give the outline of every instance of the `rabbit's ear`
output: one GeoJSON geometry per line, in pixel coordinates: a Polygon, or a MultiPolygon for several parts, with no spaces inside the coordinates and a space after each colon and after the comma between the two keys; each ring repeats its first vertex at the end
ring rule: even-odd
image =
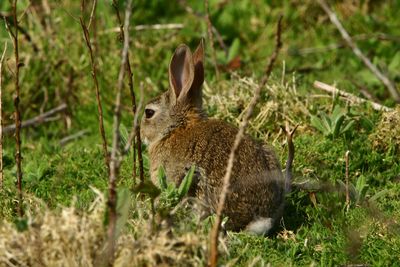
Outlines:
{"type": "Polygon", "coordinates": [[[194,77],[194,70],[192,54],[190,50],[187,46],[183,44],[178,47],[175,52],[171,60],[169,68],[169,78],[171,90],[170,91],[170,97],[174,105],[178,98],[182,98],[183,92],[188,92],[193,83],[194,77]]]}
{"type": "Polygon", "coordinates": [[[202,105],[202,85],[204,81],[204,39],[202,38],[196,50],[193,55],[194,73],[194,79],[189,91],[187,94],[187,101],[189,101],[195,106],[200,109],[201,109],[202,105]]]}

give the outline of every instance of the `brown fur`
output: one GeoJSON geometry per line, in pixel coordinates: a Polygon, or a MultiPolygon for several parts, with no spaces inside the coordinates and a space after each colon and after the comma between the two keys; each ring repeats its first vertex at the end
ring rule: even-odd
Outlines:
{"type": "MultiPolygon", "coordinates": [[[[170,73],[177,73],[173,66],[175,56],[184,53],[185,66],[193,69],[194,75],[182,75],[183,79],[189,79],[176,82],[174,77],[169,91],[148,103],[147,108],[157,110],[152,118],[142,117],[142,135],[149,141],[149,149],[151,169],[151,178],[155,183],[157,179],[158,168],[162,165],[166,171],[167,178],[178,185],[181,181],[190,166],[195,165],[197,169],[192,191],[197,197],[209,206],[211,211],[215,211],[217,206],[229,155],[238,129],[229,124],[219,120],[209,119],[205,116],[201,108],[201,100],[192,98],[201,97],[201,86],[203,77],[203,50],[202,43],[192,57],[189,49],[185,46],[178,47],[179,53],[175,53],[170,66],[170,73]],[[190,84],[185,88],[175,88],[176,84],[190,84]]],[[[234,230],[244,229],[251,222],[260,217],[278,219],[281,215],[284,199],[284,181],[279,163],[273,150],[252,139],[249,135],[245,135],[236,153],[229,190],[224,211],[224,215],[229,217],[227,228],[234,230]]]]}

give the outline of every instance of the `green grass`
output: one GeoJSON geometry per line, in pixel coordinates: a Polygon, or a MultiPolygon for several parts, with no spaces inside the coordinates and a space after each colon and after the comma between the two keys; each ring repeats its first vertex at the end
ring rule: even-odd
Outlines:
{"type": "MultiPolygon", "coordinates": [[[[207,43],[206,80],[210,91],[205,94],[207,110],[210,115],[238,124],[237,118],[250,99],[252,87],[240,79],[246,77],[253,83],[261,76],[268,56],[273,51],[275,26],[279,13],[284,15],[283,47],[271,81],[265,90],[257,112],[266,116],[254,120],[249,129],[252,135],[273,145],[283,166],[286,159],[286,148],[283,134],[279,132],[286,118],[293,124],[300,124],[295,139],[294,185],[292,193],[288,196],[283,220],[272,234],[266,237],[259,237],[241,233],[227,233],[224,240],[227,250],[221,256],[221,264],[227,264],[264,266],[269,263],[273,266],[334,266],[359,263],[374,266],[396,266],[400,260],[400,146],[393,121],[399,121],[400,109],[389,118],[367,105],[354,106],[339,99],[314,96],[321,93],[311,87],[314,80],[337,84],[339,88],[361,96],[358,89],[365,88],[379,101],[391,107],[396,107],[385,88],[347,48],[324,49],[331,44],[343,44],[340,35],[314,1],[256,1],[245,0],[238,2],[210,1],[211,18],[215,27],[219,30],[228,48],[228,57],[216,43],[218,63],[224,70],[232,58],[240,58],[241,62],[234,75],[224,71],[220,80],[216,80],[209,47],[207,43]],[[343,110],[344,122],[339,128],[351,123],[348,130],[332,135],[312,123],[312,116],[320,119],[331,116],[335,106],[343,110]],[[344,154],[350,150],[350,181],[354,189],[350,208],[346,210],[344,190],[339,181],[344,181],[345,171],[344,154]],[[305,48],[326,47],[321,50],[312,49],[308,54],[305,48]],[[222,99],[224,106],[217,102],[222,99]]],[[[63,206],[73,205],[79,212],[86,213],[97,196],[91,186],[107,194],[107,177],[98,130],[97,112],[89,59],[79,23],[71,16],[80,17],[79,1],[63,1],[63,3],[51,3],[51,16],[47,18],[49,29],[39,20],[43,14],[28,11],[21,21],[21,25],[31,36],[40,51],[34,52],[31,43],[20,35],[20,56],[25,65],[21,70],[21,109],[24,120],[67,101],[71,128],[65,127],[63,115],[59,120],[23,130],[22,141],[25,207],[33,216],[38,213],[36,197],[51,210],[60,211],[63,206]],[[61,138],[85,129],[89,133],[61,148],[59,143],[61,138]]],[[[135,1],[131,25],[148,24],[182,23],[185,27],[180,30],[162,30],[132,31],[131,58],[137,94],[140,82],[144,82],[145,101],[168,88],[167,70],[171,54],[177,45],[184,42],[194,47],[200,38],[208,35],[204,20],[188,13],[179,4],[168,1],[135,1]]],[[[351,35],[367,35],[357,40],[357,45],[399,86],[400,46],[400,22],[396,12],[400,7],[398,1],[387,0],[353,5],[346,1],[337,1],[333,5],[344,25],[351,35]],[[377,37],[378,32],[395,38],[382,40],[377,37]]],[[[116,33],[109,30],[117,26],[116,18],[109,1],[99,1],[98,10],[96,50],[107,140],[111,143],[113,104],[120,59],[121,44],[116,33]]],[[[0,191],[0,221],[16,221],[16,209],[14,139],[8,134],[4,141],[4,189],[0,191]]],[[[163,211],[159,215],[161,219],[170,219],[173,231],[195,233],[205,240],[209,232],[211,217],[198,225],[193,213],[188,209],[179,210],[170,218],[163,211]]],[[[8,40],[7,67],[3,68],[3,122],[7,125],[12,123],[12,111],[13,77],[9,69],[13,69],[12,45],[8,40]]],[[[124,232],[132,237],[140,236],[139,226],[150,219],[150,205],[148,201],[140,205],[131,205],[127,215],[127,226],[124,232]]],[[[132,154],[123,160],[118,187],[126,192],[135,186],[132,177],[132,154]]],[[[127,89],[123,93],[122,123],[125,129],[130,129],[132,122],[129,93],[127,89]]],[[[203,14],[203,3],[189,0],[189,6],[203,14]]],[[[0,44],[9,39],[3,24],[0,28],[0,44]]],[[[10,11],[9,1],[1,1],[0,11],[6,13],[10,11]]],[[[20,14],[26,8],[28,0],[20,0],[18,7],[20,14]]],[[[202,258],[195,262],[206,263],[204,247],[202,253],[194,254],[202,258]]],[[[147,178],[148,162],[146,149],[144,156],[147,178]]],[[[132,199],[139,201],[133,192],[129,191],[132,199]]],[[[163,196],[160,201],[170,201],[163,196]]]]}

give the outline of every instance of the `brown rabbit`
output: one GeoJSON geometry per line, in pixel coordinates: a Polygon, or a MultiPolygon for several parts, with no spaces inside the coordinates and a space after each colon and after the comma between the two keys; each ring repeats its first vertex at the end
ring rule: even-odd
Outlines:
{"type": "MultiPolygon", "coordinates": [[[[214,119],[208,119],[202,108],[202,85],[204,81],[204,46],[202,40],[193,55],[187,45],[180,45],[172,57],[169,68],[169,75],[170,89],[147,104],[141,123],[141,133],[149,147],[151,180],[156,184],[158,169],[162,164],[166,172],[167,179],[179,185],[188,170],[193,164],[197,167],[190,192],[206,204],[212,211],[216,210],[229,155],[238,129],[228,123],[214,119]]],[[[249,135],[245,135],[236,153],[224,213],[229,218],[226,225],[227,229],[236,231],[245,229],[256,234],[266,234],[282,214],[285,190],[285,181],[282,174],[280,165],[273,150],[252,139],[249,135]]]]}

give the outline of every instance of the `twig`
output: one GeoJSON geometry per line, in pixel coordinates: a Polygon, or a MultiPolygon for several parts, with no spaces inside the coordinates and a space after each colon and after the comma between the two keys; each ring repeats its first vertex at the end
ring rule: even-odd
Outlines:
{"type": "Polygon", "coordinates": [[[386,106],[379,104],[375,102],[364,99],[356,96],[350,93],[337,89],[337,88],[319,81],[314,81],[313,85],[314,87],[325,91],[330,93],[339,95],[346,98],[351,102],[360,104],[361,103],[370,103],[373,109],[380,111],[380,110],[385,111],[389,111],[394,110],[386,106]]]}
{"type": "Polygon", "coordinates": [[[79,131],[76,133],[65,137],[60,140],[60,146],[64,146],[70,142],[79,138],[90,132],[90,131],[86,129],[87,130],[83,130],[79,131]]]}
{"type": "MultiPolygon", "coordinates": [[[[136,137],[136,142],[133,140],[129,146],[133,143],[133,147],[135,150],[135,142],[136,146],[139,164],[139,177],[142,184],[144,181],[143,156],[142,158],[142,145],[140,133],[140,126],[136,123],[135,127],[135,120],[137,121],[138,112],[141,108],[143,91],[142,90],[142,83],[140,88],[141,90],[141,99],[138,107],[136,103],[136,98],[133,87],[134,83],[133,82],[133,75],[130,63],[129,56],[129,52],[127,49],[126,62],[126,67],[130,97],[131,95],[132,112],[134,116],[134,126],[133,130],[136,137]]],[[[124,24],[122,22],[119,12],[118,5],[115,0],[113,0],[113,6],[115,10],[120,28],[121,37],[125,40],[124,24]]],[[[136,154],[134,150],[133,165],[133,179],[136,180],[136,154]]],[[[129,32],[126,33],[129,34],[129,32]]]]}
{"type": "Polygon", "coordinates": [[[93,3],[90,16],[89,22],[87,26],[88,29],[92,28],[91,27],[92,22],[94,18],[95,11],[97,6],[97,0],[93,0],[93,3]]]}
{"type": "Polygon", "coordinates": [[[207,25],[208,32],[208,36],[210,41],[210,45],[212,52],[212,57],[213,63],[215,70],[216,75],[216,79],[219,80],[219,72],[218,68],[217,63],[216,51],[214,45],[214,41],[212,29],[212,25],[209,12],[209,2],[208,0],[204,0],[205,4],[205,10],[206,14],[205,18],[207,25]]]}
{"type": "MultiPolygon", "coordinates": [[[[24,128],[40,124],[47,121],[46,120],[46,119],[54,115],[67,109],[67,105],[64,103],[59,106],[48,111],[37,116],[22,122],[20,125],[20,128],[24,128]]],[[[3,133],[7,134],[16,132],[16,127],[14,123],[13,125],[9,125],[5,127],[4,126],[3,133]]]]}
{"type": "MultiPolygon", "coordinates": [[[[97,76],[97,66],[94,59],[93,52],[90,41],[90,37],[89,32],[87,28],[84,23],[82,16],[80,19],[80,23],[84,34],[85,43],[88,48],[90,56],[92,73],[91,71],[93,80],[94,80],[96,96],[97,104],[98,115],[99,125],[99,130],[101,135],[102,141],[103,152],[106,166],[109,174],[110,167],[109,164],[109,158],[107,146],[107,142],[105,134],[103,119],[103,112],[100,94],[100,90],[98,81],[97,76]]],[[[82,8],[83,6],[83,0],[82,2],[82,8]]],[[[83,17],[83,12],[82,15],[83,17]]]]}
{"type": "Polygon", "coordinates": [[[144,25],[138,25],[134,27],[135,31],[150,30],[166,30],[181,29],[185,26],[184,25],[180,23],[173,23],[169,24],[162,24],[144,25]]]}
{"type": "MultiPolygon", "coordinates": [[[[125,146],[122,154],[125,155],[129,151],[136,134],[137,129],[139,126],[138,120],[139,114],[139,112],[136,112],[134,118],[132,128],[129,135],[125,146]]],[[[138,110],[141,110],[144,101],[144,97],[143,83],[141,83],[140,86],[140,99],[139,101],[138,110]]]]}
{"type": "Polygon", "coordinates": [[[7,44],[8,46],[7,40],[4,45],[4,47],[2,55],[0,59],[0,191],[3,187],[3,130],[2,111],[2,69],[3,63],[7,49],[7,44]]]}
{"type": "Polygon", "coordinates": [[[116,205],[117,205],[116,186],[116,182],[119,174],[120,160],[119,156],[120,138],[119,125],[120,127],[121,98],[121,94],[127,61],[129,46],[129,29],[131,10],[132,4],[132,0],[129,0],[126,7],[124,25],[124,43],[121,55],[121,64],[118,78],[117,91],[115,101],[115,106],[113,120],[113,137],[111,154],[110,169],[109,194],[108,204],[109,212],[108,239],[108,254],[109,264],[113,265],[114,260],[115,242],[115,234],[117,218],[116,205]]]}
{"type": "Polygon", "coordinates": [[[290,130],[289,123],[290,122],[286,121],[285,125],[285,129],[283,126],[282,129],[286,135],[288,147],[288,158],[286,162],[285,173],[285,192],[290,192],[291,183],[293,175],[292,172],[292,165],[293,163],[295,150],[293,142],[293,136],[298,127],[298,125],[297,125],[292,129],[294,130],[290,130]]]}
{"type": "Polygon", "coordinates": [[[393,82],[380,71],[361,51],[344,28],[340,21],[338,19],[335,13],[333,12],[325,1],[326,0],[318,0],[318,2],[327,14],[329,18],[339,31],[343,38],[346,42],[348,46],[352,49],[354,53],[370,70],[387,88],[395,101],[400,104],[400,94],[397,89],[393,82]]]}
{"type": "MultiPolygon", "coordinates": [[[[134,27],[133,27],[135,31],[152,30],[171,30],[180,29],[184,28],[184,25],[179,23],[172,23],[170,24],[162,24],[142,25],[138,25],[134,27]]],[[[121,27],[115,27],[105,30],[99,32],[100,35],[102,35],[110,33],[120,33],[121,31],[121,27]]]]}
{"type": "Polygon", "coordinates": [[[9,26],[8,28],[8,23],[6,21],[6,27],[12,39],[14,48],[15,66],[15,84],[14,107],[15,132],[16,148],[16,152],[15,156],[17,171],[17,177],[18,199],[18,214],[21,218],[23,215],[23,208],[22,181],[22,166],[21,143],[20,135],[21,123],[21,118],[19,106],[20,98],[19,75],[19,69],[21,66],[19,60],[18,30],[17,9],[17,0],[14,0],[12,6],[13,17],[14,27],[14,33],[9,26]]]}
{"type": "Polygon", "coordinates": [[[282,45],[281,40],[281,26],[282,16],[280,16],[278,22],[277,26],[276,41],[276,45],[275,49],[273,53],[270,57],[268,62],[264,76],[262,79],[261,83],[257,86],[252,99],[250,103],[244,116],[238,132],[236,135],[229,157],[224,178],[223,179],[223,186],[221,191],[217,208],[216,217],[215,222],[211,231],[210,242],[210,249],[209,266],[213,267],[217,266],[218,256],[218,238],[224,206],[230,183],[230,179],[236,152],[244,135],[245,130],[249,122],[249,120],[252,115],[254,109],[260,97],[262,88],[264,87],[269,78],[280,49],[282,45]]]}
{"type": "Polygon", "coordinates": [[[346,207],[347,211],[348,211],[350,203],[349,186],[349,157],[350,151],[346,151],[345,156],[345,160],[346,168],[345,172],[346,186],[345,190],[346,196],[346,207]]]}

